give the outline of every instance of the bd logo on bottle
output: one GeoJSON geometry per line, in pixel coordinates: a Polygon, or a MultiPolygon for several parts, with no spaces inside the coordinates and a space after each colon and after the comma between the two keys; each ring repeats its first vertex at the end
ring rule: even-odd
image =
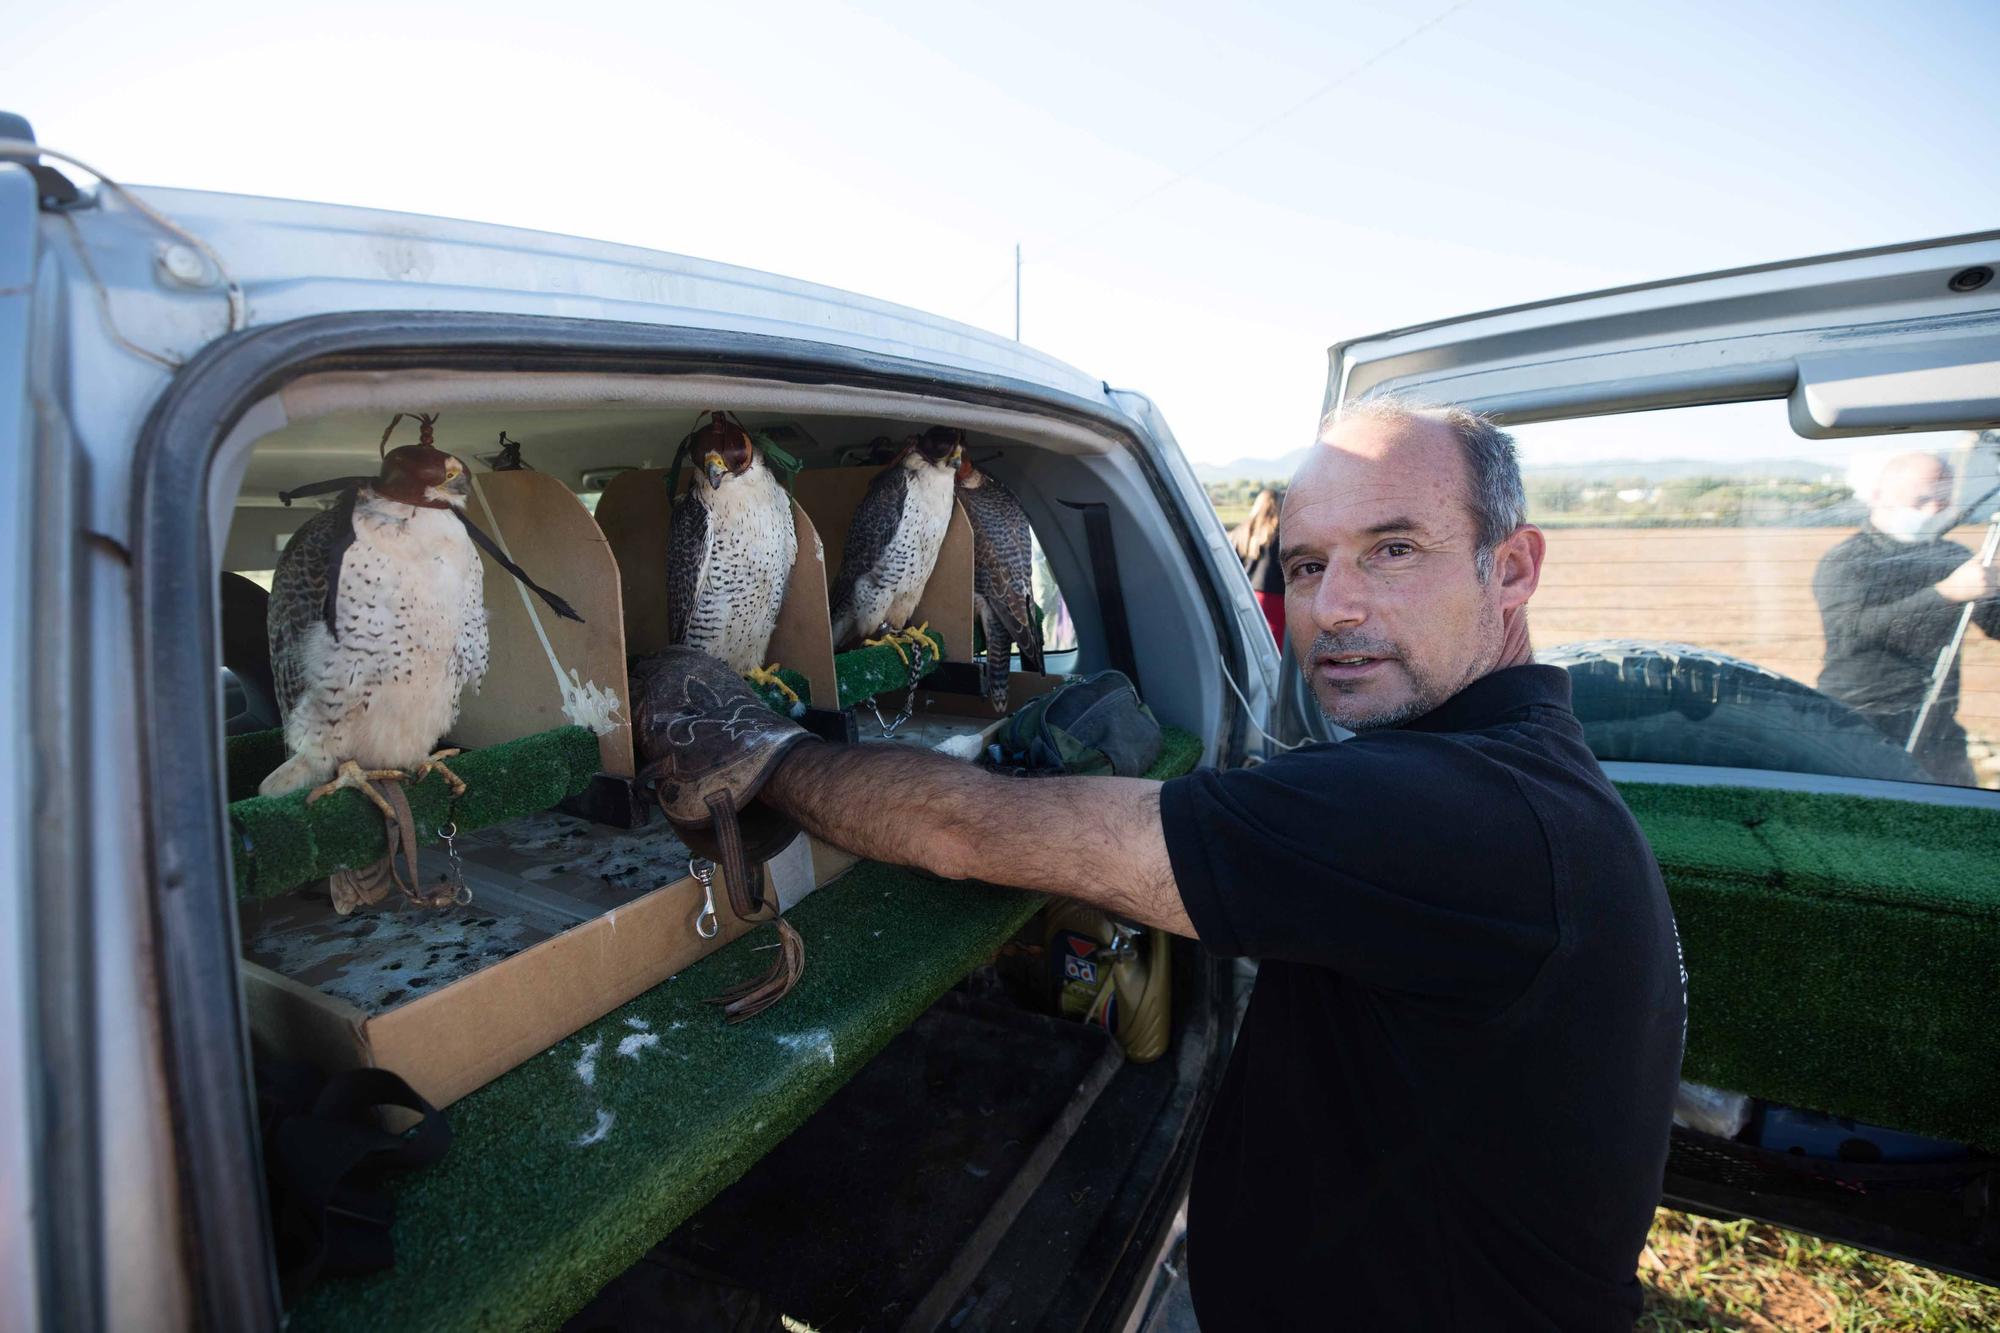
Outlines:
{"type": "Polygon", "coordinates": [[[1098,942],[1074,933],[1065,933],[1063,965],[1065,978],[1088,985],[1095,985],[1098,978],[1096,965],[1090,956],[1098,949],[1098,942]]]}

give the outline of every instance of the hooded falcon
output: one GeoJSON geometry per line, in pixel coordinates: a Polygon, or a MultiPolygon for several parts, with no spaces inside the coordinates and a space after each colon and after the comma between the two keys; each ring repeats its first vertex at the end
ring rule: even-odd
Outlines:
{"type": "Polygon", "coordinates": [[[974,605],[986,641],[981,675],[984,691],[996,711],[1005,711],[1012,650],[1018,642],[1024,669],[1038,673],[1044,670],[1040,626],[1031,606],[1032,532],[1027,518],[1014,494],[968,459],[960,461],[956,479],[956,497],[966,512],[974,537],[974,605]]]}
{"type": "Polygon", "coordinates": [[[691,456],[700,460],[701,471],[687,493],[673,504],[666,570],[668,643],[689,645],[719,659],[737,673],[766,684],[777,678],[765,668],[767,650],[777,624],[797,546],[790,498],[773,473],[763,452],[741,425],[719,413],[711,413],[709,422],[691,437],[691,456]]]}
{"type": "Polygon", "coordinates": [[[933,570],[953,512],[954,473],[963,455],[963,432],[935,426],[905,446],[900,456],[872,480],[850,524],[840,569],[830,593],[833,640],[836,650],[848,649],[885,628],[897,632],[907,627],[933,570]]]}
{"type": "Polygon", "coordinates": [[[366,772],[423,772],[435,764],[432,748],[456,721],[461,691],[478,685],[488,665],[488,637],[481,561],[459,515],[470,486],[464,463],[430,445],[427,424],[423,443],[385,452],[378,476],[343,492],[336,503],[304,524],[288,542],[275,570],[267,626],[274,680],[290,758],[259,784],[262,795],[278,795],[307,786],[365,786],[366,772]]]}

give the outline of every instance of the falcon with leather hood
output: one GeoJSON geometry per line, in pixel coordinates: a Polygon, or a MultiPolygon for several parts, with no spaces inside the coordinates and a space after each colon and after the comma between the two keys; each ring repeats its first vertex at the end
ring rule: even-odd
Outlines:
{"type": "Polygon", "coordinates": [[[995,711],[1005,712],[1013,646],[1019,644],[1024,669],[1040,674],[1044,664],[1040,627],[1032,606],[1032,529],[1017,497],[990,475],[966,459],[960,462],[956,477],[956,496],[967,515],[974,537],[974,604],[985,639],[985,656],[981,664],[982,688],[995,711]]]}
{"type": "Polygon", "coordinates": [[[849,649],[884,630],[899,631],[907,628],[934,567],[954,509],[954,474],[963,456],[963,432],[935,426],[907,444],[899,457],[873,479],[851,522],[838,575],[829,595],[835,650],[849,649]]]}
{"type": "MultiPolygon", "coordinates": [[[[420,416],[420,444],[386,449],[401,413],[383,435],[380,472],[375,476],[338,478],[281,495],[281,499],[338,491],[339,499],[293,534],[278,561],[266,618],[271,667],[289,758],[262,781],[259,793],[276,796],[312,786],[309,804],[345,786],[360,790],[392,824],[389,856],[365,870],[337,872],[331,886],[335,907],[344,913],[383,896],[392,880],[413,900],[419,897],[394,869],[398,841],[415,878],[415,831],[400,787],[376,788],[441,772],[457,796],[465,785],[441,762],[458,751],[434,749],[457,720],[461,692],[478,686],[488,666],[488,630],[478,545],[535,588],[462,512],[471,482],[464,462],[432,445],[432,417],[420,416]]],[[[561,615],[579,618],[560,598],[535,587],[561,615]]]]}
{"type": "Polygon", "coordinates": [[[689,491],[673,504],[666,570],[667,642],[697,648],[721,660],[738,674],[790,693],[765,664],[771,637],[775,633],[797,547],[791,500],[769,466],[763,450],[736,421],[718,412],[690,438],[690,455],[701,467],[689,491]]]}

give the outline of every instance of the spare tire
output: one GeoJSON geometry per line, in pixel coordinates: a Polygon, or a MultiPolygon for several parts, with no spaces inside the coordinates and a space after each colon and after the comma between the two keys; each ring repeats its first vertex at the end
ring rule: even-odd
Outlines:
{"type": "Polygon", "coordinates": [[[1856,710],[1804,684],[1739,658],[1687,644],[1623,640],[1596,640],[1565,644],[1537,654],[1537,661],[1566,668],[1571,678],[1573,706],[1598,759],[1749,768],[1904,781],[1932,781],[1918,763],[1856,710]]]}

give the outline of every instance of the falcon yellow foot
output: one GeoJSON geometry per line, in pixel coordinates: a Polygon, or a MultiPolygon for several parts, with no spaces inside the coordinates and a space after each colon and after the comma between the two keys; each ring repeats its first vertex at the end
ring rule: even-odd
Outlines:
{"type": "Polygon", "coordinates": [[[775,690],[793,705],[801,705],[802,701],[798,695],[778,674],[782,666],[775,662],[767,666],[753,669],[745,675],[745,679],[754,685],[767,687],[775,690]]]}
{"type": "Polygon", "coordinates": [[[312,805],[324,797],[344,788],[358,790],[380,810],[386,819],[394,821],[398,816],[388,800],[370,784],[377,781],[403,782],[408,775],[397,769],[365,770],[355,761],[351,759],[341,763],[334,779],[311,791],[306,798],[306,805],[312,805]]]}
{"type": "Polygon", "coordinates": [[[418,765],[412,776],[412,782],[421,782],[433,771],[443,774],[454,799],[462,797],[466,790],[466,784],[442,761],[462,754],[461,749],[447,748],[435,752],[418,765]]]}
{"type": "Polygon", "coordinates": [[[889,630],[880,636],[864,640],[864,646],[887,646],[893,648],[906,666],[911,664],[911,651],[915,651],[921,656],[926,654],[933,663],[941,658],[941,645],[928,631],[928,621],[919,625],[898,630],[889,630]]]}

